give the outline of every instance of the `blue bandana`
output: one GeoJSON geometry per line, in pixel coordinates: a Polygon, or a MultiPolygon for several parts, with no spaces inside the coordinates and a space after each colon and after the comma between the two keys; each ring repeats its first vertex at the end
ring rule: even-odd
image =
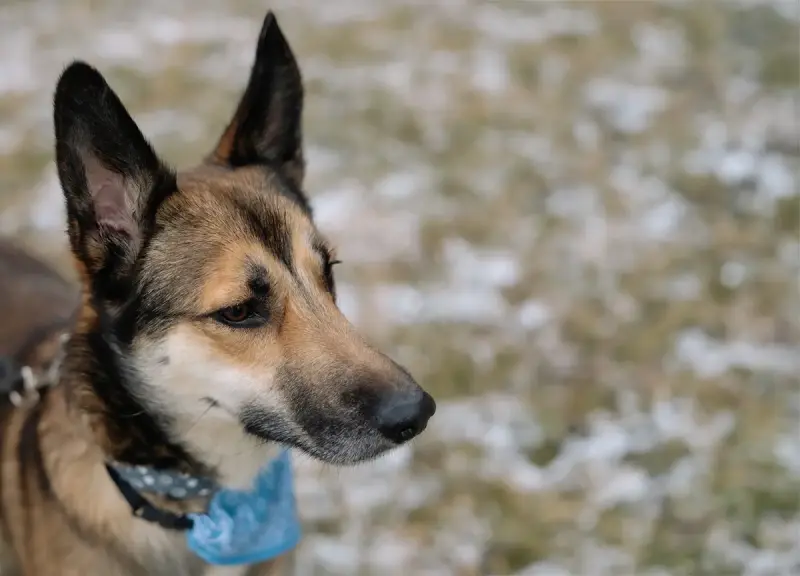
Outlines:
{"type": "Polygon", "coordinates": [[[217,565],[254,564],[280,556],[295,547],[300,540],[301,530],[297,512],[291,464],[288,449],[284,451],[260,471],[251,490],[239,490],[221,489],[214,494],[206,514],[190,514],[194,524],[187,534],[189,548],[207,563],[217,565]]]}

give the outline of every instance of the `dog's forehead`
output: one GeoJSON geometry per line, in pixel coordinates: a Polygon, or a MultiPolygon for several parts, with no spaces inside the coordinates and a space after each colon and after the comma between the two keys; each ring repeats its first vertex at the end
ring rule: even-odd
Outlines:
{"type": "Polygon", "coordinates": [[[209,282],[219,283],[227,277],[227,285],[241,284],[254,264],[281,274],[275,266],[292,272],[306,267],[315,259],[314,247],[319,239],[319,234],[304,207],[281,191],[279,181],[263,171],[251,170],[219,170],[212,167],[179,175],[177,191],[158,209],[156,235],[150,240],[146,264],[141,270],[144,282],[160,286],[166,292],[177,291],[194,294],[209,282]]]}
{"type": "Polygon", "coordinates": [[[232,169],[209,164],[202,164],[191,169],[177,173],[177,182],[179,190],[185,191],[190,195],[208,195],[212,199],[228,200],[232,191],[235,198],[240,198],[258,204],[266,203],[278,206],[287,204],[280,200],[289,200],[292,209],[299,209],[310,221],[311,217],[310,209],[304,196],[300,191],[293,189],[291,183],[267,165],[255,165],[232,169]]]}
{"type": "Polygon", "coordinates": [[[178,175],[178,194],[174,201],[171,212],[180,214],[182,232],[221,246],[245,243],[262,245],[277,258],[288,265],[291,260],[291,246],[300,239],[310,244],[318,234],[305,206],[294,199],[291,192],[277,176],[265,169],[220,170],[210,166],[178,175]]]}

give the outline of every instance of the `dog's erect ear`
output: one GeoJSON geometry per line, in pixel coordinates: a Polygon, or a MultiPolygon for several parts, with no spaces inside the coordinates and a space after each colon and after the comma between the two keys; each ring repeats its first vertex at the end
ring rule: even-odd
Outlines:
{"type": "Polygon", "coordinates": [[[134,261],[153,221],[156,209],[166,196],[176,189],[175,174],[161,162],[120,101],[97,70],[82,62],[73,62],[62,74],[57,84],[54,100],[54,116],[57,169],[66,200],[69,235],[73,250],[93,274],[103,270],[108,274],[118,275],[134,261]]]}
{"type": "Polygon", "coordinates": [[[236,167],[254,164],[267,164],[281,171],[296,187],[301,188],[304,174],[304,161],[302,151],[302,124],[303,89],[300,71],[291,49],[279,26],[273,13],[269,11],[263,23],[248,84],[235,113],[212,154],[207,158],[208,162],[236,167]]]}

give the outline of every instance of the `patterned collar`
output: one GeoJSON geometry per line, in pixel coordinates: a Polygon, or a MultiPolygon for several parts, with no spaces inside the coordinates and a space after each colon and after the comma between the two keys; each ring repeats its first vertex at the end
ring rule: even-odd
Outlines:
{"type": "Polygon", "coordinates": [[[211,479],[167,470],[158,470],[144,466],[135,466],[116,463],[110,465],[126,483],[143,494],[151,494],[166,497],[172,500],[183,500],[201,498],[210,499],[221,487],[211,479]]]}
{"type": "Polygon", "coordinates": [[[158,471],[145,467],[106,464],[107,471],[130,506],[134,515],[143,520],[155,523],[166,529],[185,532],[189,549],[206,562],[213,565],[246,565],[257,564],[279,556],[297,546],[302,532],[296,506],[292,468],[289,450],[284,448],[279,456],[264,465],[254,479],[252,488],[245,490],[226,489],[199,477],[158,471]],[[153,493],[163,494],[170,498],[187,498],[189,494],[201,495],[201,491],[208,496],[207,510],[203,513],[190,513],[182,514],[156,508],[133,487],[134,481],[153,493]]]}

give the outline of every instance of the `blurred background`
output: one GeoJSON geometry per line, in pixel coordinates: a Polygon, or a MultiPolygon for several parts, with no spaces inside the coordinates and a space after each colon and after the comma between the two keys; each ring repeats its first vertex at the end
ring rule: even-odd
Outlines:
{"type": "Polygon", "coordinates": [[[800,575],[800,199],[797,175],[800,168],[800,2],[708,1],[249,0],[93,1],[5,0],[0,7],[0,229],[69,273],[60,191],[52,162],[51,96],[57,76],[71,58],[84,58],[101,69],[162,155],[179,167],[198,161],[220,134],[246,81],[260,24],[268,8],[273,8],[300,61],[306,84],[307,187],[321,228],[339,248],[340,306],[367,335],[409,369],[440,403],[427,434],[374,464],[338,471],[297,456],[298,492],[306,533],[299,554],[297,574],[464,575],[800,575]]]}

